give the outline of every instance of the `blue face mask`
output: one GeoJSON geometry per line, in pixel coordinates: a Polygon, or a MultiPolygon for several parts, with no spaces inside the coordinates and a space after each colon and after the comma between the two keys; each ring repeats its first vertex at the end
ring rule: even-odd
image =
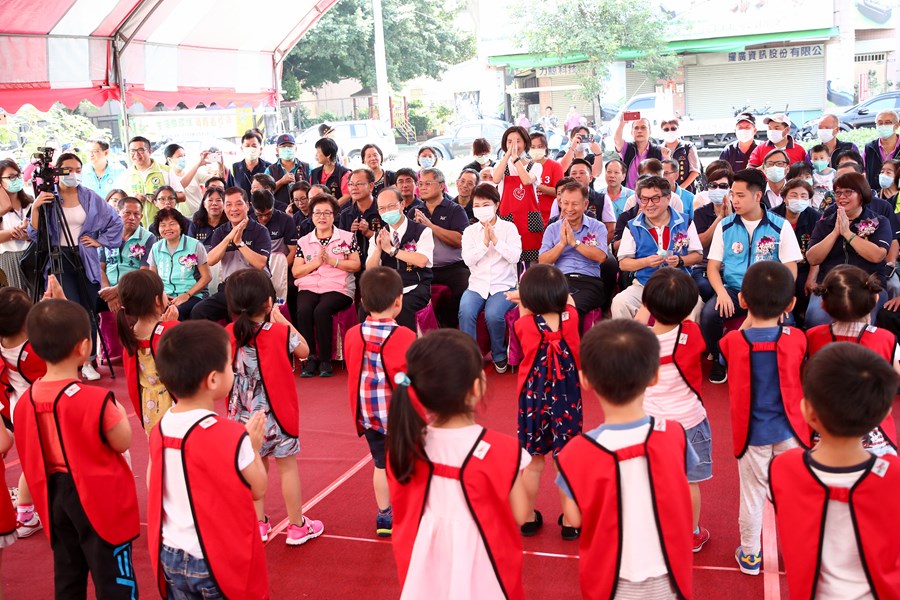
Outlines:
{"type": "Polygon", "coordinates": [[[785,176],[785,167],[769,167],[765,169],[766,178],[771,182],[777,183],[782,181],[785,176]]]}
{"type": "Polygon", "coordinates": [[[894,133],[895,126],[890,124],[885,125],[878,125],[876,128],[876,132],[878,136],[882,139],[886,139],[892,136],[894,133]]]}
{"type": "Polygon", "coordinates": [[[812,164],[816,172],[820,173],[824,171],[829,165],[829,160],[812,160],[812,164]]]}
{"type": "Polygon", "coordinates": [[[709,198],[713,204],[717,205],[721,205],[724,201],[724,199],[728,192],[728,190],[718,189],[720,188],[716,188],[708,191],[709,198]]]}
{"type": "MultiPolygon", "coordinates": [[[[7,190],[9,193],[16,194],[24,189],[24,179],[20,176],[15,178],[11,178],[7,180],[7,190]]],[[[881,187],[887,187],[886,185],[881,187]]]]}
{"type": "Polygon", "coordinates": [[[293,160],[295,156],[295,149],[292,147],[284,147],[278,149],[278,154],[280,159],[287,161],[293,160]]]}
{"type": "Polygon", "coordinates": [[[401,219],[401,214],[400,210],[393,210],[381,214],[382,221],[389,225],[394,225],[398,223],[401,219]]]}
{"type": "MultiPolygon", "coordinates": [[[[894,178],[890,175],[884,173],[880,173],[878,181],[879,181],[879,186],[883,189],[890,188],[893,183],[894,178]]],[[[11,185],[10,186],[10,191],[13,191],[11,185]]],[[[12,180],[10,180],[10,184],[12,184],[12,180]]]]}
{"type": "Polygon", "coordinates": [[[66,186],[72,188],[76,187],[81,184],[82,179],[82,175],[78,173],[72,172],[63,177],[61,181],[66,186]]]}
{"type": "Polygon", "coordinates": [[[419,158],[419,163],[422,168],[432,168],[435,163],[435,159],[431,157],[426,157],[424,156],[419,158]]]}
{"type": "Polygon", "coordinates": [[[178,157],[180,158],[176,158],[173,165],[176,169],[180,171],[185,169],[186,167],[186,158],[184,157],[178,157]]]}

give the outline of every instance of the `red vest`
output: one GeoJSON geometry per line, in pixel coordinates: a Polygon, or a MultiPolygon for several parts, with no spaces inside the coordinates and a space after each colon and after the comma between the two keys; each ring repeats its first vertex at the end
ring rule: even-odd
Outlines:
{"type": "Polygon", "coordinates": [[[256,514],[250,489],[237,467],[239,447],[247,433],[243,425],[211,415],[200,420],[189,429],[183,439],[165,437],[161,423],[151,431],[149,442],[151,462],[148,499],[148,532],[151,566],[157,577],[160,592],[163,598],[167,598],[165,581],[159,560],[162,538],[165,448],[180,449],[185,481],[197,535],[213,580],[226,598],[264,599],[269,597],[267,569],[264,550],[259,534],[256,514]]]}
{"type": "Polygon", "coordinates": [[[556,457],[557,466],[582,514],[582,531],[580,539],[580,578],[583,597],[587,600],[611,599],[615,597],[621,564],[621,545],[622,541],[620,493],[621,485],[619,463],[630,458],[646,457],[660,544],[669,572],[671,584],[681,598],[690,598],[692,593],[692,508],[685,464],[686,438],[683,428],[676,421],[656,420],[651,416],[651,426],[646,441],[642,444],[611,451],[586,435],[577,435],[556,457]]]}
{"type": "Polygon", "coordinates": [[[546,332],[539,329],[536,323],[534,315],[527,315],[519,318],[515,323],[514,330],[519,341],[524,355],[518,375],[517,390],[521,394],[530,373],[534,366],[536,361],[546,357],[550,349],[543,351],[545,344],[552,345],[562,340],[566,342],[576,363],[576,367],[580,367],[580,340],[578,314],[574,306],[568,305],[562,314],[561,327],[555,332],[546,332]]]}
{"type": "MultiPolygon", "coordinates": [[[[261,380],[274,418],[284,434],[295,438],[299,437],[299,402],[289,348],[290,330],[285,324],[266,322],[259,326],[250,344],[256,350],[261,380]]],[[[237,355],[237,348],[233,332],[233,324],[229,324],[226,328],[231,337],[235,358],[237,355]]]]}
{"type": "Polygon", "coordinates": [[[361,375],[366,349],[380,352],[382,364],[385,370],[387,383],[391,391],[394,389],[394,378],[397,373],[406,370],[406,352],[417,336],[414,331],[399,326],[395,327],[382,344],[368,343],[364,342],[361,329],[361,324],[357,324],[346,332],[344,340],[344,351],[348,372],[348,393],[351,412],[354,417],[358,434],[363,435],[363,429],[360,423],[360,388],[362,383],[361,375]]]}
{"type": "MultiPolygon", "coordinates": [[[[809,356],[811,357],[828,344],[834,342],[846,342],[858,344],[871,350],[882,356],[893,366],[895,358],[896,344],[896,337],[888,330],[872,326],[865,326],[857,337],[845,336],[836,336],[831,325],[826,324],[809,329],[806,333],[809,346],[809,356]]],[[[895,422],[890,411],[878,428],[884,437],[892,447],[897,448],[897,438],[895,422]]]]}
{"type": "MultiPolygon", "coordinates": [[[[123,364],[127,383],[128,393],[136,414],[143,425],[143,403],[141,399],[141,392],[139,382],[139,370],[137,353],[132,354],[126,351],[123,354],[123,364]]],[[[157,323],[152,332],[149,340],[139,340],[138,345],[139,349],[149,348],[154,360],[162,336],[166,331],[179,324],[179,321],[166,321],[157,323]]]]}
{"type": "Polygon", "coordinates": [[[388,478],[394,514],[393,545],[401,586],[405,581],[421,517],[424,512],[432,476],[458,478],[473,519],[478,529],[505,597],[514,600],[525,599],[522,581],[523,546],[519,529],[514,519],[509,503],[509,495],[520,468],[521,450],[517,439],[485,429],[470,451],[461,468],[457,469],[424,461],[417,461],[411,480],[403,485],[394,478],[388,462],[388,478]]]}
{"type": "MultiPolygon", "coordinates": [[[[11,498],[8,493],[4,494],[0,493],[0,537],[11,534],[16,531],[17,521],[17,514],[12,502],[11,498]]],[[[0,481],[5,481],[5,464],[0,459],[0,481]]]]}
{"type": "MultiPolygon", "coordinates": [[[[140,529],[137,497],[134,476],[123,455],[111,449],[105,442],[101,432],[104,410],[117,410],[112,392],[97,387],[73,383],[62,390],[52,402],[35,402],[29,389],[17,403],[15,440],[25,476],[39,514],[50,515],[47,475],[37,421],[37,412],[52,412],[59,432],[60,443],[67,467],[75,485],[82,506],[93,528],[101,539],[113,546],[124,544],[138,537],[140,529]]],[[[45,533],[50,540],[52,517],[43,520],[45,533]]]]}
{"type": "Polygon", "coordinates": [[[661,357],[660,364],[674,364],[684,382],[697,396],[702,401],[702,397],[700,393],[702,386],[702,373],[701,358],[706,349],[706,345],[699,327],[694,321],[686,320],[679,325],[676,343],[672,355],[661,357]]]}
{"type": "Polygon", "coordinates": [[[897,600],[900,596],[900,546],[896,543],[900,536],[900,521],[896,518],[894,506],[890,499],[900,497],[900,460],[894,456],[872,457],[866,470],[859,481],[850,488],[828,488],[816,477],[807,461],[808,454],[800,449],[794,449],[775,457],[770,466],[769,478],[789,586],[792,598],[815,598],[821,567],[824,524],[828,500],[849,502],[857,546],[864,571],[876,598],[897,600]]]}
{"type": "Polygon", "coordinates": [[[12,386],[9,377],[10,371],[19,373],[29,385],[46,373],[46,363],[34,351],[30,343],[26,341],[23,345],[15,364],[9,363],[4,357],[0,363],[0,401],[2,401],[3,407],[0,413],[4,417],[11,420],[11,397],[10,390],[12,386]]]}
{"type": "Polygon", "coordinates": [[[751,344],[742,331],[732,331],[725,335],[720,343],[720,348],[728,363],[733,443],[735,457],[740,458],[746,450],[750,440],[752,374],[751,369],[751,352],[776,351],[781,397],[786,416],[795,438],[804,448],[809,446],[811,432],[800,411],[800,401],[803,396],[800,373],[806,355],[807,341],[801,330],[791,327],[783,327],[776,342],[770,343],[751,344]]]}

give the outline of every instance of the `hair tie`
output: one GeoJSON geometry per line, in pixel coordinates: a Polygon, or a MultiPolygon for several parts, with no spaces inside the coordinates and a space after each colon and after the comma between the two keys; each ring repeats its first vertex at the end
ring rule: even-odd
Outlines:
{"type": "Polygon", "coordinates": [[[411,385],[411,381],[407,373],[400,371],[395,375],[394,380],[396,385],[406,388],[408,397],[413,408],[426,424],[428,421],[427,412],[424,406],[420,401],[415,390],[411,385]]]}
{"type": "Polygon", "coordinates": [[[240,312],[240,314],[245,315],[249,314],[249,313],[248,309],[244,308],[242,308],[240,312]]]}
{"type": "Polygon", "coordinates": [[[394,380],[395,384],[401,386],[408,387],[411,385],[411,381],[408,376],[405,372],[400,371],[395,375],[394,380]]]}

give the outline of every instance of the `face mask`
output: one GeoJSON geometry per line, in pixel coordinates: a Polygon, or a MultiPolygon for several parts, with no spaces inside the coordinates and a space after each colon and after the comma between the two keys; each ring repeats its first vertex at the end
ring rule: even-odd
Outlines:
{"type": "Polygon", "coordinates": [[[546,150],[543,148],[532,148],[530,152],[531,158],[535,160],[539,160],[543,159],[546,155],[546,150]]]}
{"type": "MultiPolygon", "coordinates": [[[[880,187],[884,189],[891,187],[894,179],[892,176],[884,173],[880,173],[878,179],[880,187]]],[[[9,191],[13,191],[11,186],[9,191]]],[[[20,184],[19,188],[20,190],[22,186],[20,184]]],[[[10,184],[13,182],[10,180],[10,184]]],[[[21,182],[21,178],[19,181],[21,182]]]]}
{"type": "Polygon", "coordinates": [[[805,178],[804,181],[805,181],[811,186],[815,185],[812,177],[809,178],[805,178]]]}
{"type": "Polygon", "coordinates": [[[751,130],[743,129],[736,130],[736,139],[741,143],[745,143],[753,139],[755,133],[751,130]]]}
{"type": "Polygon", "coordinates": [[[708,191],[709,198],[713,204],[717,205],[721,205],[724,201],[724,199],[727,194],[728,190],[718,189],[720,188],[716,188],[708,191]]]}
{"type": "Polygon", "coordinates": [[[488,155],[480,155],[474,157],[475,162],[476,162],[481,165],[484,165],[488,163],[490,159],[488,155]]]}
{"type": "Polygon", "coordinates": [[[803,199],[799,200],[788,200],[788,208],[792,213],[797,214],[801,213],[805,210],[810,206],[810,201],[807,199],[803,199]]]}
{"type": "Polygon", "coordinates": [[[822,144],[827,143],[834,139],[834,134],[832,129],[821,129],[821,128],[817,130],[817,137],[822,144]]]}
{"type": "Polygon", "coordinates": [[[473,207],[473,215],[478,221],[483,223],[489,221],[493,219],[495,215],[495,211],[494,207],[490,206],[485,206],[483,207],[473,207]]]}
{"type": "Polygon", "coordinates": [[[253,161],[258,159],[260,155],[260,149],[256,147],[243,147],[242,150],[244,158],[247,160],[253,161]]]}
{"type": "Polygon", "coordinates": [[[784,133],[780,130],[775,130],[769,129],[771,130],[767,130],[767,139],[774,144],[781,142],[784,138],[784,133]]]}
{"type": "Polygon", "coordinates": [[[278,154],[280,159],[288,161],[293,160],[295,153],[295,149],[290,147],[278,148],[278,154]]]}
{"type": "Polygon", "coordinates": [[[880,125],[876,127],[876,132],[878,136],[882,139],[886,139],[890,137],[894,134],[894,125],[887,124],[889,125],[880,125]]]}
{"type": "Polygon", "coordinates": [[[781,182],[785,176],[785,168],[781,167],[770,167],[765,169],[765,173],[768,180],[775,183],[781,182]]]}
{"type": "Polygon", "coordinates": [[[185,169],[186,167],[186,159],[185,157],[181,157],[176,159],[172,165],[174,168],[180,171],[185,169]]]}
{"type": "Polygon", "coordinates": [[[72,188],[77,186],[81,184],[82,178],[81,174],[72,172],[62,177],[62,183],[68,187],[72,188]]]}
{"type": "MultiPolygon", "coordinates": [[[[15,194],[23,190],[24,186],[24,179],[20,176],[14,179],[7,179],[7,191],[10,193],[15,194]]],[[[887,187],[886,185],[881,187],[887,187]]]]}
{"type": "Polygon", "coordinates": [[[664,141],[668,144],[676,142],[678,139],[678,132],[668,131],[663,133],[663,137],[664,141]]]}
{"type": "Polygon", "coordinates": [[[813,160],[812,163],[814,168],[816,172],[820,173],[824,171],[830,164],[828,160],[813,160]]]}
{"type": "Polygon", "coordinates": [[[394,225],[398,223],[401,219],[401,212],[398,210],[393,210],[385,213],[381,214],[382,221],[389,225],[394,225]]]}
{"type": "Polygon", "coordinates": [[[419,159],[419,163],[422,168],[432,168],[435,163],[435,159],[431,157],[422,157],[419,159]]]}

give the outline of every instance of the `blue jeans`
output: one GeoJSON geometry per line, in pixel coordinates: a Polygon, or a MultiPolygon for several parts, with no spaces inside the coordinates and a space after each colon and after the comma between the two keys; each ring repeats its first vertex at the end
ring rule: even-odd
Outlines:
{"type": "Polygon", "coordinates": [[[162,545],[160,552],[160,559],[167,586],[168,597],[172,600],[178,600],[224,598],[211,576],[207,562],[203,559],[195,557],[181,550],[162,545]]]}
{"type": "Polygon", "coordinates": [[[492,294],[486,299],[471,290],[466,290],[461,297],[459,313],[459,329],[477,341],[477,318],[483,308],[491,344],[492,360],[497,363],[507,359],[506,330],[505,314],[516,305],[506,298],[503,292],[492,294]]]}
{"type": "MultiPolygon", "coordinates": [[[[822,306],[822,297],[817,295],[811,295],[809,299],[809,303],[806,311],[805,322],[804,326],[808,329],[820,325],[833,323],[833,319],[827,313],[822,306]]],[[[884,290],[879,293],[874,309],[870,314],[870,323],[875,324],[877,316],[882,306],[887,301],[888,291],[884,290]]]]}
{"type": "Polygon", "coordinates": [[[698,287],[699,293],[701,298],[704,302],[708,302],[715,294],[715,293],[707,277],[705,267],[701,268],[695,267],[692,270],[691,275],[698,287]]]}

